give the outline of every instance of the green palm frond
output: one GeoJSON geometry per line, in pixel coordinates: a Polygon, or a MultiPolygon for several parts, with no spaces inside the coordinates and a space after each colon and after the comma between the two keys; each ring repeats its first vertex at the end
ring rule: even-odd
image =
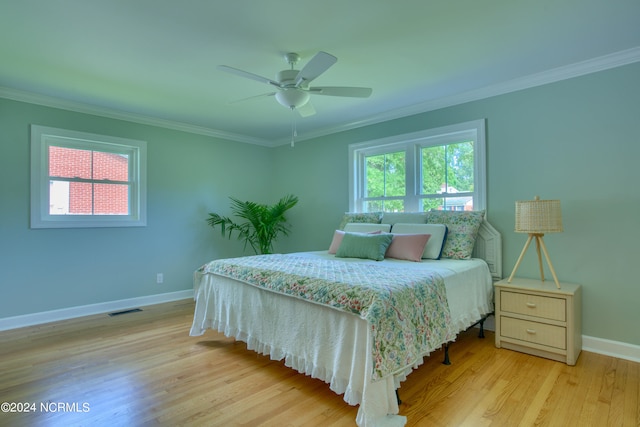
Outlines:
{"type": "Polygon", "coordinates": [[[241,224],[235,223],[231,218],[221,216],[215,213],[210,213],[207,222],[212,227],[220,226],[222,235],[230,239],[233,232],[238,232],[238,240],[245,240],[245,248],[248,243],[256,253],[266,254],[272,251],[274,242],[279,234],[288,235],[289,227],[285,216],[286,212],[297,204],[298,198],[293,195],[287,195],[271,206],[248,201],[243,201],[231,197],[231,209],[234,215],[247,221],[241,224]]]}

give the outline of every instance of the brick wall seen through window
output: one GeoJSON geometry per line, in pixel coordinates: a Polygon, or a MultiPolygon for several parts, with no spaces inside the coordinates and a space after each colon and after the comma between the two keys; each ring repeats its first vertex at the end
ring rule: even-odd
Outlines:
{"type": "Polygon", "coordinates": [[[50,215],[127,215],[129,211],[129,187],[127,183],[129,170],[129,157],[125,155],[105,152],[78,149],[55,146],[49,146],[50,205],[50,215]],[[83,180],[96,180],[101,182],[87,182],[83,180]]]}

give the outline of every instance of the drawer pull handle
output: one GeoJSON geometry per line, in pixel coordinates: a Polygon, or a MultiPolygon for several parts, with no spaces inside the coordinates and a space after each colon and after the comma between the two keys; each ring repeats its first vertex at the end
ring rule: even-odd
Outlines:
{"type": "Polygon", "coordinates": [[[527,302],[526,305],[527,307],[532,308],[536,308],[536,304],[531,302],[527,302]]]}
{"type": "Polygon", "coordinates": [[[532,329],[526,329],[526,332],[529,334],[536,334],[536,331],[532,329]]]}

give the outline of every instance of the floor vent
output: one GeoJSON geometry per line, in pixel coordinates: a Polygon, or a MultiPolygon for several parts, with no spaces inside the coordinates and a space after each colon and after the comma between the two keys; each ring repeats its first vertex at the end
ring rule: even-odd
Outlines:
{"type": "Polygon", "coordinates": [[[115,312],[109,313],[109,316],[115,316],[132,313],[136,312],[140,312],[143,310],[139,308],[134,308],[136,309],[132,309],[115,312]]]}

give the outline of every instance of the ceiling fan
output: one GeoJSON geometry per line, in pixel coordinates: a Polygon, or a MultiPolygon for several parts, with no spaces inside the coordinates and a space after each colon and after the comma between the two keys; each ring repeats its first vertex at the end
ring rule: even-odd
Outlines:
{"type": "Polygon", "coordinates": [[[285,61],[290,65],[290,69],[279,71],[274,80],[245,71],[224,65],[217,66],[220,70],[274,86],[277,90],[273,92],[242,99],[234,102],[267,96],[274,96],[280,104],[292,110],[298,111],[301,116],[305,117],[315,114],[315,110],[310,102],[310,95],[319,95],[345,97],[368,98],[371,94],[373,89],[362,87],[310,86],[308,84],[337,62],[337,58],[325,52],[320,51],[300,70],[293,69],[299,61],[301,56],[296,53],[288,53],[284,55],[285,61]]]}

